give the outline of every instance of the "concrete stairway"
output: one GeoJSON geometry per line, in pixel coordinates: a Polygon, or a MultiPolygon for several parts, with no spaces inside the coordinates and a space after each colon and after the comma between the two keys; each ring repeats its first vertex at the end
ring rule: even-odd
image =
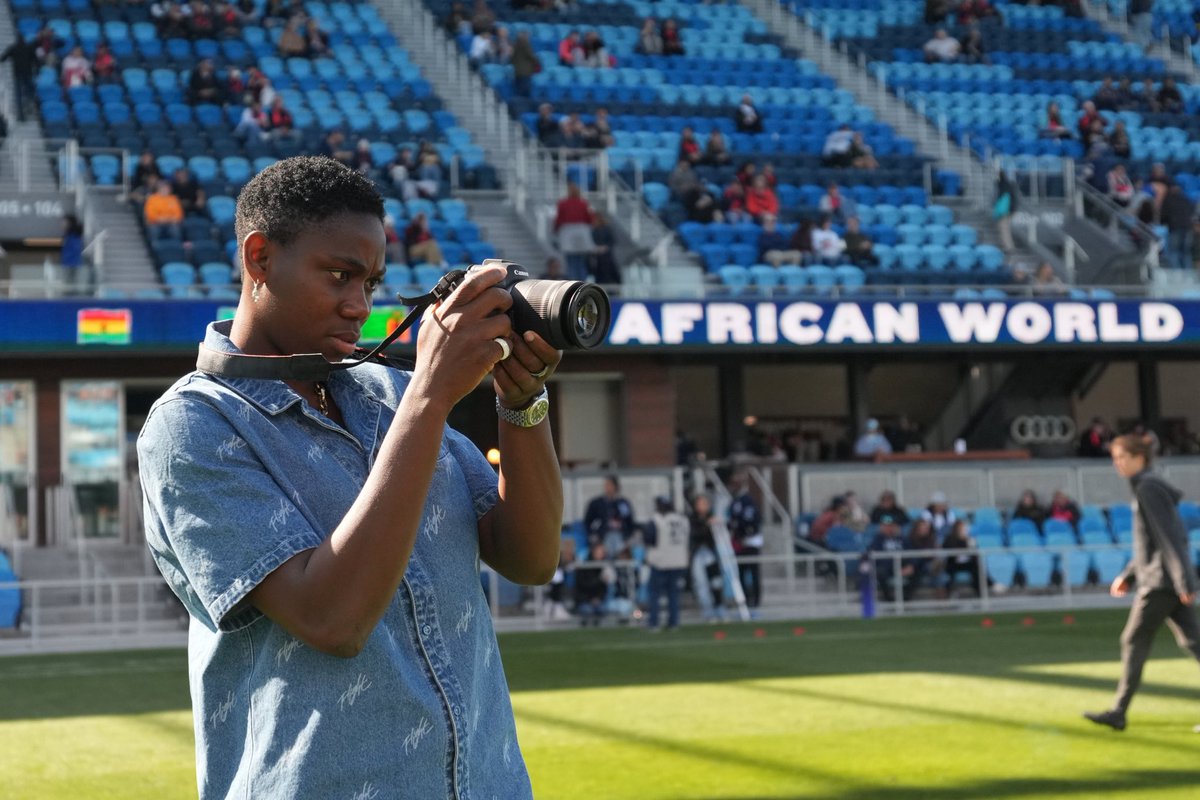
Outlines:
{"type": "Polygon", "coordinates": [[[135,215],[137,211],[135,206],[114,196],[111,191],[92,188],[88,190],[87,201],[89,206],[87,216],[92,226],[86,233],[92,241],[103,232],[105,237],[92,254],[96,267],[96,286],[127,290],[158,285],[159,281],[152,255],[135,215]]]}
{"type": "Polygon", "coordinates": [[[536,277],[542,273],[545,263],[554,253],[530,233],[523,218],[512,205],[507,202],[503,192],[472,192],[460,194],[467,202],[471,219],[479,226],[484,239],[495,246],[500,257],[520,264],[528,269],[536,277]]]}

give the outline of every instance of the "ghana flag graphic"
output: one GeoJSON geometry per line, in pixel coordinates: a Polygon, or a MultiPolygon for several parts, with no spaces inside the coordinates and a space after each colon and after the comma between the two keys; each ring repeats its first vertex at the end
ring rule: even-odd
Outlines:
{"type": "Polygon", "coordinates": [[[77,344],[129,344],[131,340],[131,311],[127,309],[79,309],[77,319],[77,344]]]}

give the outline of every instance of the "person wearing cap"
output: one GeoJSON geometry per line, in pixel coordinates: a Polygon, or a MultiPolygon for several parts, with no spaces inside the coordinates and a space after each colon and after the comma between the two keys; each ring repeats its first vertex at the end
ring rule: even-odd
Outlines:
{"type": "Polygon", "coordinates": [[[659,629],[660,601],[665,590],[668,603],[668,616],[667,627],[674,630],[679,624],[680,584],[687,566],[690,525],[687,517],[675,510],[670,497],[660,496],[655,499],[656,511],[645,531],[647,541],[646,562],[651,569],[648,598],[648,627],[652,632],[659,629]]]}
{"type": "Polygon", "coordinates": [[[936,491],[931,494],[930,503],[922,512],[920,518],[929,521],[939,539],[943,538],[944,534],[954,523],[957,519],[956,514],[949,508],[946,494],[941,491],[936,491]]]}
{"type": "Polygon", "coordinates": [[[880,429],[880,425],[877,419],[871,418],[866,421],[862,435],[857,440],[854,447],[854,454],[856,458],[865,459],[872,459],[879,455],[889,455],[893,452],[891,444],[880,429]]]}
{"type": "Polygon", "coordinates": [[[898,504],[895,492],[891,490],[885,490],[880,495],[876,505],[871,511],[870,520],[871,524],[878,524],[884,515],[889,515],[895,518],[902,526],[910,523],[910,517],[907,511],[898,504]]]}

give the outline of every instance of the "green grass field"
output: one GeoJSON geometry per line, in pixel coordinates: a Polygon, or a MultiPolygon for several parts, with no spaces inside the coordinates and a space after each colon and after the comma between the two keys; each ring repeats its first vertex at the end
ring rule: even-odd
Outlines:
{"type": "MultiPolygon", "coordinates": [[[[1105,708],[1118,674],[1117,639],[1125,615],[1107,611],[1076,613],[1070,625],[1061,614],[997,615],[991,628],[973,616],[706,627],[656,635],[634,629],[505,635],[501,641],[526,760],[539,798],[633,799],[668,798],[802,798],[904,800],[1101,797],[1152,800],[1200,798],[1200,736],[1191,731],[1200,718],[1200,670],[1162,633],[1124,734],[1099,729],[1079,717],[1081,710],[1105,708]]],[[[14,800],[185,798],[195,797],[191,729],[184,654],[179,650],[0,659],[0,796],[14,800]]]]}

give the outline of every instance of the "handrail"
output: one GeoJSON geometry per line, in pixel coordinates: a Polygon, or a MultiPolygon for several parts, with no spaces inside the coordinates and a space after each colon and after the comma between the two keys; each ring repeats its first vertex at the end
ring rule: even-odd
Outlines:
{"type": "Polygon", "coordinates": [[[1074,193],[1068,206],[1069,212],[1076,218],[1088,218],[1104,231],[1107,237],[1115,243],[1127,243],[1140,244],[1143,253],[1142,278],[1147,281],[1160,265],[1160,254],[1164,244],[1156,232],[1148,225],[1130,214],[1129,210],[1118,205],[1104,193],[1081,178],[1077,178],[1073,184],[1074,193]],[[1090,208],[1106,216],[1106,222],[1097,220],[1086,213],[1090,208]],[[1122,229],[1128,238],[1122,242],[1122,229]]]}

